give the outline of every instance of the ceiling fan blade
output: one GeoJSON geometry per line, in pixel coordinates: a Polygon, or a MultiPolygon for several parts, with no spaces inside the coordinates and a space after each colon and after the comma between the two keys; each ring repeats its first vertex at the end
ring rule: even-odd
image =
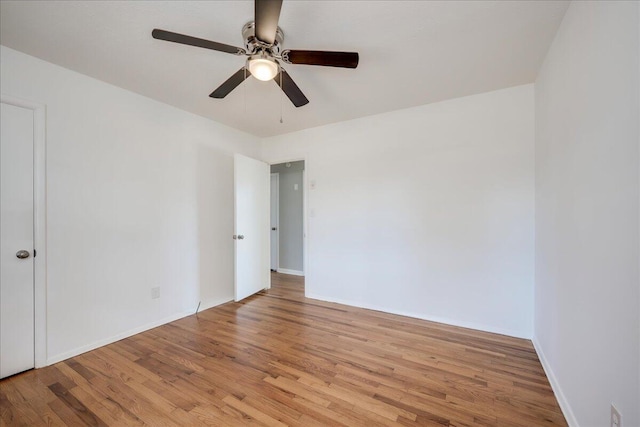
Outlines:
{"type": "Polygon", "coordinates": [[[244,67],[243,67],[235,73],[209,95],[210,97],[220,99],[225,97],[233,90],[244,81],[247,77],[251,75],[249,71],[244,67]]]}
{"type": "Polygon", "coordinates": [[[282,4],[282,0],[255,0],[254,16],[255,22],[255,36],[261,41],[268,44],[274,44],[282,4]]]}
{"type": "Polygon", "coordinates": [[[309,101],[296,84],[286,71],[280,67],[280,72],[273,80],[277,85],[281,87],[283,91],[291,101],[295,107],[300,107],[305,105],[309,103],[309,101]]]}
{"type": "Polygon", "coordinates": [[[284,50],[282,53],[282,57],[285,62],[292,64],[299,64],[338,67],[349,68],[356,68],[359,61],[359,54],[356,52],[341,52],[323,51],[301,50],[284,50]]]}
{"type": "Polygon", "coordinates": [[[241,48],[216,42],[167,31],[159,29],[154,29],[152,32],[152,37],[156,39],[168,41],[188,45],[209,49],[234,54],[241,55],[245,53],[245,50],[241,48]]]}

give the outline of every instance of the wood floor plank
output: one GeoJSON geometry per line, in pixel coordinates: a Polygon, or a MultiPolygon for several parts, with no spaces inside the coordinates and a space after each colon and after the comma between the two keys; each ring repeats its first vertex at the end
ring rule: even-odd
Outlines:
{"type": "Polygon", "coordinates": [[[2,423],[8,426],[34,426],[45,425],[45,422],[41,418],[43,414],[38,414],[33,407],[20,391],[14,382],[10,382],[5,380],[0,383],[0,404],[2,405],[0,409],[2,423]]]}
{"type": "Polygon", "coordinates": [[[74,396],[63,386],[59,383],[54,383],[48,387],[58,398],[62,402],[72,411],[74,415],[81,419],[84,425],[102,427],[107,425],[101,419],[74,396]]]}
{"type": "Polygon", "coordinates": [[[304,298],[304,278],[273,273],[272,287],[238,303],[230,302],[41,369],[26,372],[0,381],[0,422],[1,426],[42,425],[184,426],[189,425],[229,426],[255,425],[268,426],[508,426],[567,426],[531,341],[304,298]]]}
{"type": "Polygon", "coordinates": [[[62,426],[66,424],[64,422],[49,405],[49,403],[57,399],[57,396],[47,388],[42,387],[42,383],[36,380],[35,382],[27,382],[15,383],[16,388],[22,395],[25,399],[29,401],[31,406],[36,414],[38,414],[46,425],[57,425],[62,426]]]}

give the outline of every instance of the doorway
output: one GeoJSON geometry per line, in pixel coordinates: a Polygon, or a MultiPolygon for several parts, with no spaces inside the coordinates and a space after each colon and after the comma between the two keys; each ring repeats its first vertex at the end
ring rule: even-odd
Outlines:
{"type": "Polygon", "coordinates": [[[305,230],[304,217],[304,201],[306,196],[304,192],[305,172],[305,160],[271,164],[271,270],[280,273],[299,276],[304,276],[305,272],[304,251],[305,230]]]}

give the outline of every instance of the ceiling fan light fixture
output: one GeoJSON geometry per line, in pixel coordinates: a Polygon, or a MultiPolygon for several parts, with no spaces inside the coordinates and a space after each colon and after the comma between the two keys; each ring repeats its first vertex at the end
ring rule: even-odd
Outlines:
{"type": "Polygon", "coordinates": [[[259,80],[264,81],[268,81],[273,79],[278,73],[279,67],[275,60],[263,54],[259,54],[251,57],[248,61],[248,67],[250,72],[253,76],[259,80]]]}

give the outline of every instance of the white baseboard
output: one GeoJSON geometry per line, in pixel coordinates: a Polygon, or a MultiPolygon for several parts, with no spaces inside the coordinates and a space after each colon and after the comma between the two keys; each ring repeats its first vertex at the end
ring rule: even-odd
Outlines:
{"type": "MultiPolygon", "coordinates": [[[[79,355],[98,348],[118,341],[154,328],[180,319],[195,314],[196,307],[192,310],[186,311],[175,314],[154,322],[149,323],[145,325],[131,329],[122,333],[100,340],[48,358],[45,367],[79,355]]],[[[223,298],[224,299],[209,300],[200,306],[199,312],[227,302],[233,299],[223,298]]]]}
{"type": "Polygon", "coordinates": [[[332,302],[350,306],[379,311],[387,313],[409,317],[455,326],[487,332],[499,334],[518,338],[531,339],[530,334],[520,331],[486,325],[472,322],[460,321],[453,319],[427,315],[422,313],[415,313],[392,309],[385,307],[377,306],[363,303],[331,298],[309,293],[305,293],[306,297],[323,301],[332,302]]]}
{"type": "Polygon", "coordinates": [[[202,301],[198,310],[198,312],[201,312],[208,309],[224,304],[228,302],[233,301],[233,295],[228,297],[215,299],[211,299],[202,301]]]}
{"type": "Polygon", "coordinates": [[[560,385],[537,339],[534,334],[532,342],[539,359],[552,388],[563,414],[567,422],[570,427],[579,427],[577,420],[565,395],[564,394],[560,385]]]}
{"type": "Polygon", "coordinates": [[[304,272],[302,271],[286,269],[278,268],[277,271],[279,273],[291,275],[302,276],[304,276],[304,272]]]}

